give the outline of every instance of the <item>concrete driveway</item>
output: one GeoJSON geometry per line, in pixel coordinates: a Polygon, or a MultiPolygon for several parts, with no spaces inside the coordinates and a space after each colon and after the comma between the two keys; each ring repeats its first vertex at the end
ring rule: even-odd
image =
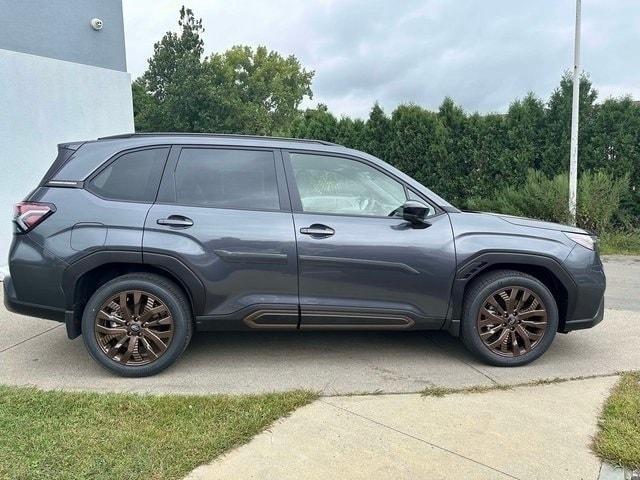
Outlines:
{"type": "Polygon", "coordinates": [[[332,394],[384,392],[417,392],[430,385],[458,387],[522,382],[545,378],[605,375],[627,370],[640,370],[640,287],[640,257],[608,257],[605,264],[609,283],[605,320],[594,329],[558,336],[549,351],[532,365],[515,369],[490,368],[471,357],[456,339],[442,332],[350,332],[304,333],[264,332],[197,334],[181,359],[175,366],[155,377],[140,379],[123,379],[108,373],[90,359],[80,338],[69,342],[62,324],[10,314],[0,307],[0,383],[33,385],[43,388],[87,389],[101,391],[167,392],[180,393],[250,393],[305,388],[332,394]]]}

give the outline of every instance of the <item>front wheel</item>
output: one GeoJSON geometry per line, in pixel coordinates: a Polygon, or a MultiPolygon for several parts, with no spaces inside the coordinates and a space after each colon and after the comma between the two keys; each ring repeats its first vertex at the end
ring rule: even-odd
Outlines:
{"type": "Polygon", "coordinates": [[[485,362],[497,366],[517,366],[526,364],[538,358],[550,347],[558,327],[558,310],[554,297],[545,285],[536,278],[522,272],[502,270],[489,273],[474,282],[465,296],[461,329],[462,341],[469,350],[485,362]]]}
{"type": "Polygon", "coordinates": [[[122,376],[135,377],[154,375],[174,363],[186,347],[191,338],[192,324],[190,308],[185,295],[176,285],[160,275],[141,273],[124,275],[108,282],[99,288],[88,301],[83,314],[82,325],[83,339],[86,347],[92,357],[107,369],[122,376]]]}

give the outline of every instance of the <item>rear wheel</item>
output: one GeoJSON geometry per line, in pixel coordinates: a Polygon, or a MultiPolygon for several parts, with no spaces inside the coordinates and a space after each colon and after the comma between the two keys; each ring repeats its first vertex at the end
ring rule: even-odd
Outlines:
{"type": "Polygon", "coordinates": [[[463,342],[470,351],[487,363],[498,366],[517,366],[526,364],[541,356],[551,345],[558,326],[558,310],[554,297],[545,285],[536,278],[521,272],[504,270],[492,272],[476,280],[465,296],[461,333],[463,342]]]}
{"type": "Polygon", "coordinates": [[[84,311],[82,328],[84,342],[91,356],[106,368],[120,375],[134,377],[153,375],[165,369],[175,361],[186,347],[191,337],[192,329],[191,313],[186,297],[178,287],[164,277],[151,274],[128,274],[112,280],[99,288],[89,300],[84,311]]]}

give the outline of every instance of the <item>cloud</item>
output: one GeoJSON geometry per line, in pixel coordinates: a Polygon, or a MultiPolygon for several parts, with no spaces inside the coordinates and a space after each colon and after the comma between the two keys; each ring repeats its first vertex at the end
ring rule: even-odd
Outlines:
{"type": "MultiPolygon", "coordinates": [[[[322,102],[338,114],[365,117],[376,100],[389,112],[399,103],[413,102],[430,108],[437,108],[447,94],[469,111],[504,111],[512,100],[532,91],[545,99],[558,84],[561,74],[573,65],[574,1],[538,0],[531,2],[507,0],[405,0],[401,1],[357,0],[208,1],[195,0],[187,3],[204,22],[206,51],[221,51],[235,44],[264,45],[285,55],[294,54],[306,68],[315,70],[313,103],[322,102]]],[[[640,41],[640,3],[635,0],[584,0],[583,5],[582,65],[605,96],[629,93],[637,96],[640,74],[636,49],[640,41]]],[[[143,72],[154,43],[168,30],[175,30],[178,10],[182,3],[173,1],[124,0],[125,27],[129,70],[136,76],[143,72]]]]}

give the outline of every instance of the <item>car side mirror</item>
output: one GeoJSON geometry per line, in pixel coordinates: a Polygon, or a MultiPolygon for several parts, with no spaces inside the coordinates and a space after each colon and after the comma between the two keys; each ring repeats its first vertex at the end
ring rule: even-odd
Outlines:
{"type": "Polygon", "coordinates": [[[402,207],[402,218],[414,226],[425,227],[431,225],[425,220],[430,211],[429,207],[421,202],[413,200],[407,200],[402,207]]]}

